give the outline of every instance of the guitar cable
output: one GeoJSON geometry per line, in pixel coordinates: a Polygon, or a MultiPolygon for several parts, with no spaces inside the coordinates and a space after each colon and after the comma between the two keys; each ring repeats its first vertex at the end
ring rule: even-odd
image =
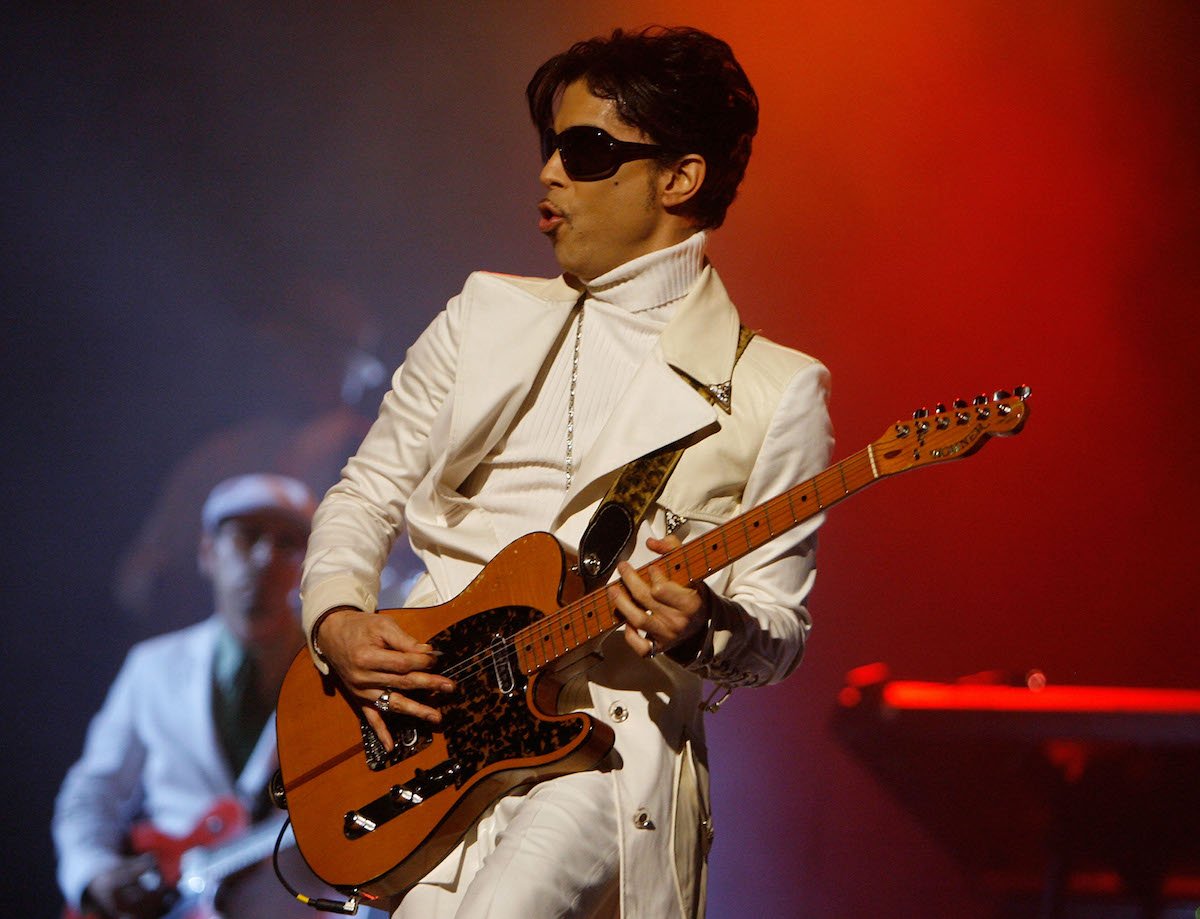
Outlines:
{"type": "Polygon", "coordinates": [[[300,892],[285,879],[280,866],[279,857],[283,839],[287,830],[291,825],[290,816],[285,819],[277,837],[272,857],[272,865],[277,878],[284,888],[299,902],[316,910],[344,915],[353,915],[357,913],[360,902],[360,897],[356,892],[344,901],[310,897],[300,892]]]}

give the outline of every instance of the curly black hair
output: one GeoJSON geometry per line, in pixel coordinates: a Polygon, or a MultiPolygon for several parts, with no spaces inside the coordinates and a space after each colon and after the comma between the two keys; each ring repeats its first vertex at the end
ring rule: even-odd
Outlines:
{"type": "Polygon", "coordinates": [[[651,26],[636,33],[615,29],[610,37],[598,37],[579,42],[542,64],[525,88],[530,114],[540,136],[553,124],[554,107],[566,86],[582,78],[595,96],[613,101],[620,118],[669,151],[701,154],[706,162],[706,177],[699,191],[685,206],[685,212],[703,228],[719,227],[744,175],[758,123],[758,99],[750,83],[727,43],[695,28],[651,26]]]}

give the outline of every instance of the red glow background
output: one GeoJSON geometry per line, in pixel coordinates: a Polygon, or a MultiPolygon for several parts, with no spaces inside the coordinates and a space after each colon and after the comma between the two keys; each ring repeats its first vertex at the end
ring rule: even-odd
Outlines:
{"type": "Polygon", "coordinates": [[[472,268],[547,274],[554,265],[533,227],[537,163],[520,96],[529,72],[569,42],[621,25],[686,21],[728,39],[760,93],[763,120],[748,178],[710,253],[750,324],[820,357],[832,369],[839,457],[857,451],[915,408],[1025,383],[1034,388],[1027,430],[970,458],[882,483],[833,512],[823,532],[812,644],[802,669],[781,687],[739,692],[710,723],[717,815],[710,916],[988,916],[993,906],[827,730],[845,671],[878,660],[902,678],[944,680],[983,670],[1044,670],[1051,683],[1198,687],[1196,420],[1194,416],[1200,169],[1196,5],[1176,2],[928,3],[760,3],[464,4],[266,5],[254,12],[190,4],[17,16],[4,173],[5,288],[14,322],[5,343],[11,425],[4,460],[15,487],[5,580],[12,664],[7,721],[25,736],[8,785],[30,789],[12,817],[11,836],[31,840],[4,883],[51,890],[48,803],[128,642],[145,628],[125,622],[106,594],[116,546],[130,537],[169,465],[200,437],[259,408],[286,410],[287,389],[262,378],[237,389],[248,351],[237,342],[260,279],[315,269],[344,278],[381,316],[390,363],[472,268]]]}

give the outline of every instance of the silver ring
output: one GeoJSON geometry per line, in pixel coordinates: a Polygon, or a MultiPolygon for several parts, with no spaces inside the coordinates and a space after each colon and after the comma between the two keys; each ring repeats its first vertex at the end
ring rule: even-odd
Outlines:
{"type": "Polygon", "coordinates": [[[644,610],[646,618],[651,618],[654,616],[654,612],[648,608],[644,610]]]}
{"type": "Polygon", "coordinates": [[[380,696],[375,700],[373,704],[380,712],[385,713],[390,710],[390,700],[391,690],[384,690],[380,696]]]}
{"type": "Polygon", "coordinates": [[[650,648],[647,656],[651,658],[656,657],[661,651],[661,649],[657,642],[654,638],[649,638],[650,648]]]}

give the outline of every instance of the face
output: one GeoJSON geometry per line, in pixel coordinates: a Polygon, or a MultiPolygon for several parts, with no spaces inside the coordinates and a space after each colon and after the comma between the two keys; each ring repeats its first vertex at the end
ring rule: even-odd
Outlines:
{"type": "Polygon", "coordinates": [[[298,627],[294,598],[307,540],[306,531],[292,520],[267,512],[241,516],[224,520],[213,533],[203,539],[200,556],[201,568],[211,579],[216,609],[226,625],[243,644],[268,644],[291,639],[298,627]]]}
{"type": "MultiPolygon", "coordinates": [[[[636,257],[679,242],[688,235],[662,207],[661,188],[665,176],[652,159],[638,159],[623,164],[611,178],[594,181],[573,181],[563,169],[560,155],[556,150],[542,168],[540,179],[547,192],[539,207],[539,230],[551,240],[557,261],[565,272],[587,282],[636,257]]],[[[566,86],[553,123],[556,133],[577,125],[599,126],[617,140],[650,144],[651,139],[619,119],[614,102],[593,96],[582,79],[566,86]]]]}

